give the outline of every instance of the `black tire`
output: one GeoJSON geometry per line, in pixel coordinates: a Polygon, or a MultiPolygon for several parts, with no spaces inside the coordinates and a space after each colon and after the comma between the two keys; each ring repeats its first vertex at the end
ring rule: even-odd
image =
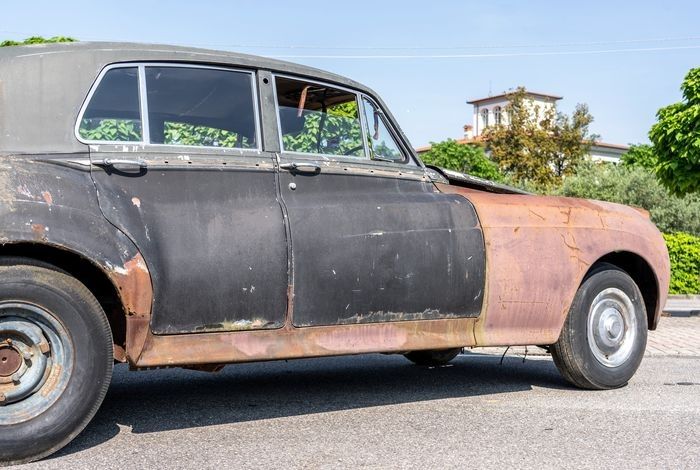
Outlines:
{"type": "Polygon", "coordinates": [[[594,268],[583,282],[576,294],[558,340],[551,348],[553,360],[563,377],[572,384],[580,388],[601,390],[617,388],[626,385],[638,368],[645,352],[647,337],[647,315],[642,295],[637,285],[628,274],[613,265],[605,263],[594,268]],[[614,319],[609,323],[603,322],[604,316],[610,310],[614,319]],[[610,341],[609,345],[602,341],[610,341]]]}
{"type": "Polygon", "coordinates": [[[426,350],[414,351],[404,354],[405,357],[415,364],[423,366],[438,366],[447,364],[457,356],[461,352],[461,348],[452,348],[454,349],[434,350],[426,350]]]}
{"type": "MultiPolygon", "coordinates": [[[[10,305],[31,306],[49,314],[65,334],[59,335],[60,339],[70,346],[72,367],[59,388],[52,384],[53,390],[62,390],[52,403],[43,410],[41,403],[28,420],[18,419],[14,422],[12,405],[17,405],[37,394],[42,394],[49,385],[51,376],[39,390],[25,399],[0,405],[0,415],[5,411],[8,422],[0,425],[0,466],[30,462],[52,454],[63,447],[78,435],[92,419],[102,402],[111,379],[113,363],[112,335],[108,321],[99,303],[88,289],[76,279],[44,263],[14,259],[10,260],[0,260],[0,308],[10,305]]],[[[10,337],[13,330],[3,329],[0,321],[0,341],[10,337]]],[[[16,318],[17,313],[5,313],[0,309],[0,320],[16,318]]],[[[54,355],[54,344],[51,348],[47,355],[54,355]]],[[[8,308],[7,312],[17,312],[8,308]]]]}

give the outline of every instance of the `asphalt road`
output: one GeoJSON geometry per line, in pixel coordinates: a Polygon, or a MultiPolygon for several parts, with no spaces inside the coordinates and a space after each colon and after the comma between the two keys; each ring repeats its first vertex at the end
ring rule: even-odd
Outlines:
{"type": "Polygon", "coordinates": [[[700,468],[700,358],[646,357],[633,381],[623,389],[601,392],[571,389],[558,374],[550,359],[507,357],[502,365],[498,356],[462,355],[450,367],[432,368],[413,366],[400,356],[372,355],[230,366],[217,374],[177,370],[130,372],[123,366],[117,367],[111,389],[97,417],[75,441],[53,457],[25,468],[65,468],[94,470],[100,468],[404,468],[616,468],[700,468]]]}

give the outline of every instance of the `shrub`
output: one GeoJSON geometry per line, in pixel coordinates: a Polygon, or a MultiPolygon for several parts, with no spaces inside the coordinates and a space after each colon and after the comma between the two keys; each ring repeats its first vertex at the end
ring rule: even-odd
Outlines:
{"type": "Polygon", "coordinates": [[[695,236],[685,233],[680,232],[671,234],[664,234],[664,238],[667,246],[671,263],[671,271],[670,294],[696,294],[700,293],[700,237],[695,236]]]}
{"type": "Polygon", "coordinates": [[[562,187],[557,191],[560,195],[602,200],[640,207],[649,210],[652,220],[662,232],[686,232],[700,237],[700,195],[689,195],[682,198],[670,195],[661,185],[653,174],[640,166],[630,166],[588,162],[578,168],[577,174],[566,178],[562,187]]]}
{"type": "Polygon", "coordinates": [[[441,167],[469,174],[470,175],[498,182],[502,181],[503,177],[495,163],[489,159],[480,145],[470,144],[462,144],[450,139],[439,143],[431,143],[431,149],[427,152],[421,155],[421,159],[424,163],[441,167]]]}

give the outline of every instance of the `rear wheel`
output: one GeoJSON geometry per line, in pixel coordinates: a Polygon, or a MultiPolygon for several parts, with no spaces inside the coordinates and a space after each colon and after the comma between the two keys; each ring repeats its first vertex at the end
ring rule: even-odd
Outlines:
{"type": "Polygon", "coordinates": [[[609,389],[624,386],[635,373],[642,359],[645,350],[647,337],[647,317],[644,302],[639,288],[627,273],[610,264],[602,264],[589,274],[577,292],[558,340],[550,349],[556,366],[567,380],[578,387],[590,389],[609,389]]]}
{"type": "Polygon", "coordinates": [[[15,464],[35,460],[55,452],[73,439],[87,424],[94,415],[103,399],[111,378],[113,361],[111,332],[105,314],[97,301],[84,285],[74,278],[49,266],[31,262],[0,267],[0,464],[15,464]]]}
{"type": "Polygon", "coordinates": [[[454,349],[434,350],[429,350],[413,351],[404,355],[406,358],[418,365],[427,366],[437,366],[447,364],[457,356],[461,352],[461,348],[452,348],[454,349]]]}

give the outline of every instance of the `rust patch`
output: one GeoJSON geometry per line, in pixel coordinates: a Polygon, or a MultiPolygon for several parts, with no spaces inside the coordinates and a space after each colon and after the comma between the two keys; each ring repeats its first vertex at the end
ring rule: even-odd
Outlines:
{"type": "Polygon", "coordinates": [[[42,389],[41,394],[44,397],[48,396],[55,388],[58,383],[58,380],[62,370],[61,366],[55,363],[42,389]]]}
{"type": "Polygon", "coordinates": [[[36,223],[31,224],[31,229],[35,240],[40,241],[47,241],[47,237],[46,233],[49,229],[42,224],[36,223]]]}
{"type": "Polygon", "coordinates": [[[113,281],[117,287],[122,298],[124,307],[128,315],[150,315],[152,299],[152,290],[150,274],[144,261],[141,255],[138,254],[125,263],[123,267],[107,266],[109,276],[113,281]]]}
{"type": "Polygon", "coordinates": [[[42,191],[41,195],[45,203],[49,206],[51,206],[53,203],[53,198],[50,192],[46,191],[42,191]]]}

